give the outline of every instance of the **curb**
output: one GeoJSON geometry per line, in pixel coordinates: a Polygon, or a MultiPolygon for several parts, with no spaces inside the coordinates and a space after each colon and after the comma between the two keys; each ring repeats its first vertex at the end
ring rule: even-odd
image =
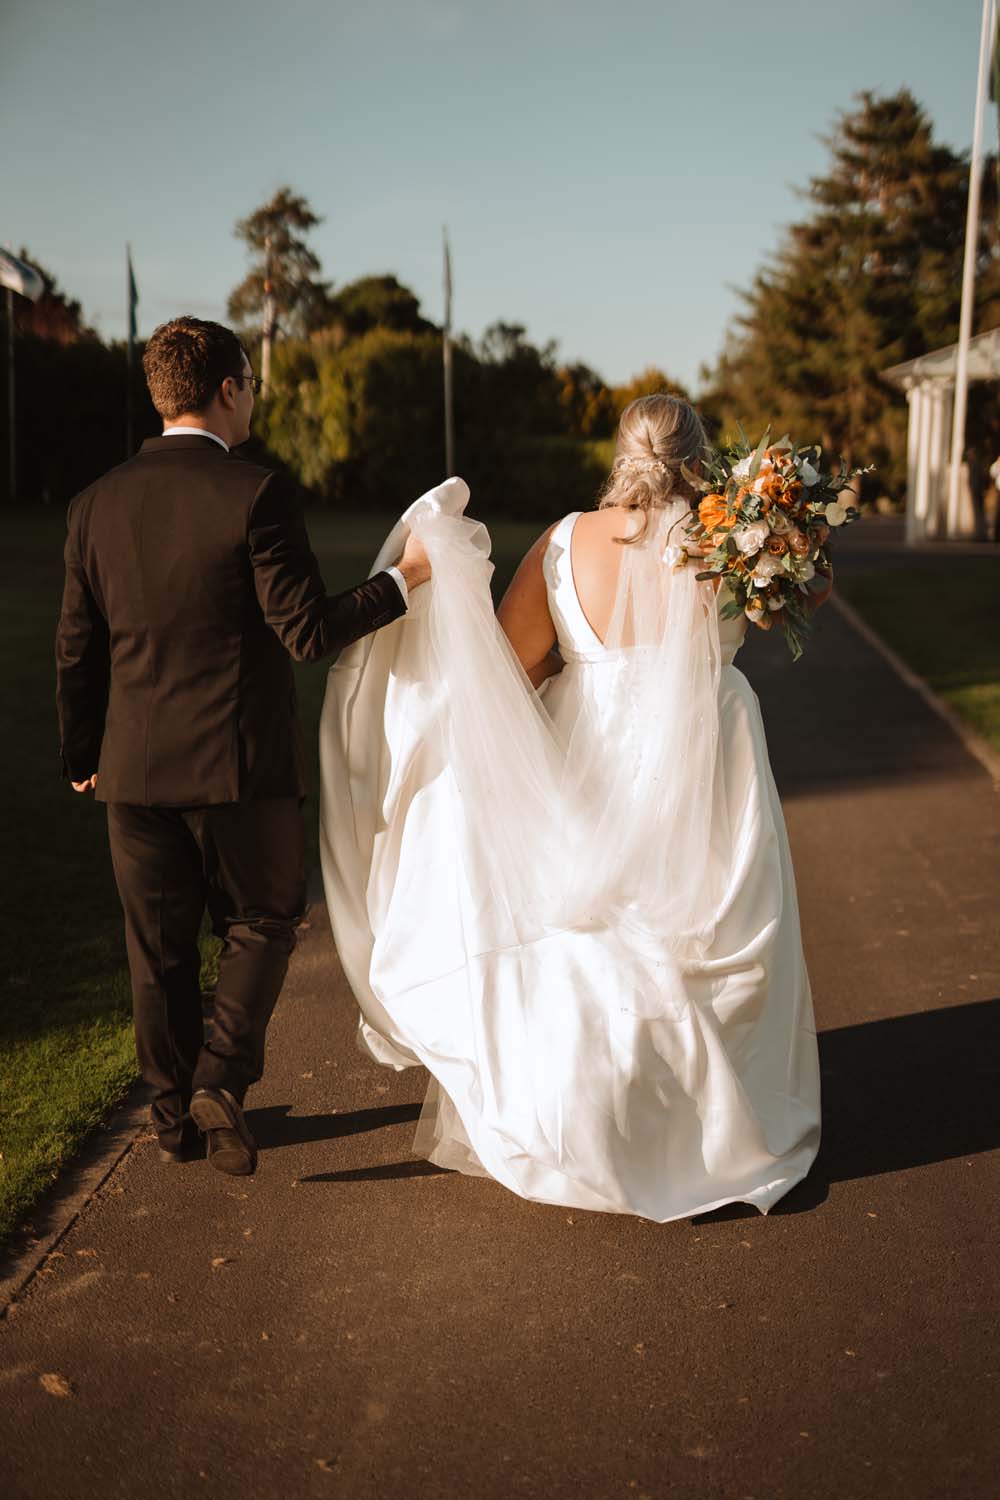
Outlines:
{"type": "Polygon", "coordinates": [[[25,1244],[22,1230],[0,1256],[0,1324],[8,1316],[12,1307],[27,1289],[47,1258],[74,1226],[84,1210],[137,1142],[149,1120],[150,1089],[138,1080],[130,1088],[123,1102],[88,1139],[70,1165],[61,1170],[56,1180],[26,1213],[31,1222],[41,1227],[25,1244]]]}
{"type": "MultiPolygon", "coordinates": [[[[43,1192],[25,1217],[42,1228],[26,1240],[21,1230],[0,1253],[0,1325],[29,1286],[51,1252],[56,1249],[109,1178],[136,1145],[149,1123],[149,1108],[153,1091],[138,1078],[121,1104],[85,1142],[71,1162],[60,1171],[55,1182],[43,1192]]],[[[306,928],[317,921],[317,907],[326,906],[321,874],[314,870],[308,881],[306,914],[302,925],[306,928]]]]}
{"type": "Polygon", "coordinates": [[[991,777],[994,791],[1000,790],[1000,756],[985,739],[974,730],[918,675],[906,663],[844,598],[834,591],[830,597],[830,602],[851,627],[878,653],[904,682],[944,721],[963,744],[970,755],[978,761],[991,777]]]}

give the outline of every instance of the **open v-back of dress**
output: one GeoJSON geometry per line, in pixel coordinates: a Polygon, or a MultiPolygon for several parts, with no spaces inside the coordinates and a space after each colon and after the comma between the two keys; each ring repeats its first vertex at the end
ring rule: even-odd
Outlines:
{"type": "MultiPolygon", "coordinates": [[[[567,516],[552,532],[543,567],[564,670],[532,701],[492,618],[481,531],[460,516],[465,496],[445,485],[410,510],[408,520],[437,549],[434,582],[416,595],[410,615],[346,651],[330,672],[321,730],[323,861],[330,915],[342,962],[361,1009],[360,1042],[383,1065],[424,1065],[432,1075],[414,1149],[442,1166],[489,1176],[526,1199],[667,1221],[742,1200],[765,1211],[807,1173],[819,1146],[819,1074],[813,1013],[801,942],[792,865],[755,694],[733,662],[746,622],[719,621],[718,748],[714,766],[710,839],[718,899],[709,936],[695,952],[617,908],[568,925],[530,918],[531,894],[517,912],[494,910],[508,898],[492,862],[514,861],[522,834],[539,892],[572,877],[556,819],[548,844],[539,841],[540,806],[532,767],[518,759],[534,744],[536,760],[556,763],[585,700],[595,722],[614,713],[617,662],[587,621],[575,589],[570,546],[576,515],[567,516]],[[507,705],[508,743],[482,747],[497,759],[492,807],[475,767],[461,764],[475,693],[435,657],[435,641],[474,656],[477,692],[507,705]],[[434,624],[447,590],[449,617],[434,624]]],[[[382,565],[400,547],[398,528],[377,561],[382,565]]]]}

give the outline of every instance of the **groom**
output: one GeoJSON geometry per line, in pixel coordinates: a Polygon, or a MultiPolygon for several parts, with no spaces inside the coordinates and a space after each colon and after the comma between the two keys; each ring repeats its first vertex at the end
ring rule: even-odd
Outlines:
{"type": "Polygon", "coordinates": [[[165,431],[77,496],[69,506],[64,591],[56,644],[58,706],[64,771],[77,793],[92,790],[106,804],[112,860],[124,912],[138,1057],[143,1076],[153,1089],[152,1116],[164,1162],[182,1162],[204,1154],[224,1173],[252,1173],[258,1156],[241,1108],[246,1090],[263,1072],[265,1031],[283,982],[305,904],[303,828],[304,760],[290,659],[316,661],[404,614],[410,591],[431,576],[425,552],[413,536],[395,567],[341,594],[328,597],[288,485],[279,474],[231,454],[249,437],[257,380],[239,338],[222,325],[182,316],[156,329],[143,356],[148,386],[165,431]],[[215,931],[224,941],[210,1039],[203,1043],[198,935],[206,905],[215,931]]]}

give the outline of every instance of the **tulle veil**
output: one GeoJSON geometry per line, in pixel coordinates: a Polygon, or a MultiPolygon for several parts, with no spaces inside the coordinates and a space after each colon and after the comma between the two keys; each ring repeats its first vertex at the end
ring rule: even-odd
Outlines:
{"type": "MultiPolygon", "coordinates": [[[[414,592],[408,616],[349,649],[332,670],[321,732],[323,769],[321,848],[330,909],[342,962],[361,1006],[366,1045],[382,1060],[400,1066],[425,1057],[406,1024],[406,1006],[389,1002],[383,975],[398,986],[400,933],[392,931],[395,873],[403,840],[425,838],[426,890],[405,892],[408,921],[424,901],[432,930],[442,901],[453,903],[457,916],[443,939],[407,939],[406,982],[413,995],[445,973],[537,942],[556,931],[610,929],[629,934],[629,964],[642,970],[643,932],[654,938],[656,973],[623,974],[621,1004],[651,1016],[670,1007],[683,971],[697,969],[710,947],[729,853],[713,846],[713,790],[719,746],[720,649],[713,586],[696,580],[693,561],[679,567],[688,503],[678,498],[651,512],[643,539],[623,547],[614,607],[596,670],[609,675],[612,691],[583,702],[572,723],[557,723],[531,685],[497,622],[490,593],[490,538],[484,525],[463,515],[470,493],[462,480],[453,478],[413,503],[385,543],[374,570],[397,559],[408,528],[422,539],[433,567],[433,581],[414,592]],[[387,757],[379,725],[388,711],[407,726],[387,757]],[[453,831],[446,850],[432,847],[444,805],[453,831]],[[464,869],[489,870],[488,888],[464,878],[464,869]],[[661,970],[673,960],[677,985],[661,970]]],[[[640,518],[624,515],[623,534],[640,518]]]]}

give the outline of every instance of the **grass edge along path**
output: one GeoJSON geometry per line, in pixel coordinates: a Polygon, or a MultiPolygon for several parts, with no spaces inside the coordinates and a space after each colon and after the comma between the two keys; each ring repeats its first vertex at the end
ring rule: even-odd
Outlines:
{"type": "Polygon", "coordinates": [[[908,566],[839,575],[838,592],[862,619],[965,725],[1000,757],[1000,556],[946,559],[916,559],[908,566]]]}

